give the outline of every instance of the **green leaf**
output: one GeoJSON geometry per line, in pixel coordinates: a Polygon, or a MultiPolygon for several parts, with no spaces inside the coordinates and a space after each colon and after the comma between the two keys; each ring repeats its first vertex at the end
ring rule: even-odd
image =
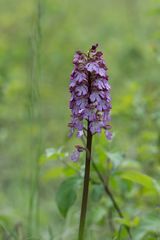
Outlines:
{"type": "Polygon", "coordinates": [[[93,186],[91,194],[91,199],[94,201],[99,201],[101,198],[104,192],[104,187],[103,186],[99,184],[97,184],[93,185],[93,186]]]}
{"type": "Polygon", "coordinates": [[[76,199],[76,192],[75,190],[78,182],[78,178],[72,177],[62,182],[57,192],[56,197],[56,201],[58,208],[60,212],[63,216],[64,217],[66,217],[67,213],[70,208],[74,203],[76,199]]]}
{"type": "Polygon", "coordinates": [[[157,192],[160,192],[159,187],[160,189],[160,187],[156,180],[149,176],[145,174],[135,171],[129,171],[125,172],[122,172],[121,175],[122,178],[125,179],[129,180],[135,183],[137,183],[145,187],[146,188],[153,190],[157,192]]]}
{"type": "Polygon", "coordinates": [[[124,160],[126,161],[123,161],[120,167],[121,169],[125,169],[126,171],[126,169],[131,170],[132,169],[133,171],[133,169],[137,171],[141,169],[141,166],[139,162],[135,160],[127,159],[124,160]]]}
{"type": "MultiPolygon", "coordinates": [[[[135,235],[135,239],[138,240],[142,240],[152,239],[150,238],[146,238],[151,234],[158,235],[160,234],[159,225],[159,217],[160,211],[159,207],[153,210],[153,209],[149,212],[145,213],[141,218],[141,223],[139,229],[135,235]]],[[[155,238],[153,239],[157,239],[157,240],[159,239],[155,238]]]]}
{"type": "Polygon", "coordinates": [[[39,160],[40,165],[44,165],[46,163],[51,160],[55,160],[62,159],[68,157],[68,153],[64,152],[62,152],[62,148],[54,149],[56,148],[49,148],[45,150],[45,154],[42,155],[39,160]]]}
{"type": "Polygon", "coordinates": [[[114,167],[116,168],[122,164],[120,163],[122,163],[124,158],[123,154],[116,152],[115,153],[107,152],[107,155],[109,159],[110,159],[113,164],[114,167]]]}
{"type": "Polygon", "coordinates": [[[54,167],[46,171],[42,177],[42,178],[44,181],[48,181],[64,176],[70,176],[68,177],[75,175],[75,170],[71,168],[64,166],[54,166],[54,167]]]}
{"type": "Polygon", "coordinates": [[[107,212],[105,207],[103,207],[99,204],[97,207],[92,209],[90,214],[91,220],[95,223],[99,223],[105,219],[106,215],[107,212]]]}
{"type": "Polygon", "coordinates": [[[131,220],[126,218],[117,218],[115,219],[119,224],[124,225],[130,227],[134,227],[138,225],[139,223],[139,219],[140,218],[136,217],[135,218],[131,220]]]}
{"type": "Polygon", "coordinates": [[[48,181],[59,177],[64,175],[64,167],[58,166],[53,168],[52,168],[46,172],[45,173],[43,176],[44,181],[48,181]]]}

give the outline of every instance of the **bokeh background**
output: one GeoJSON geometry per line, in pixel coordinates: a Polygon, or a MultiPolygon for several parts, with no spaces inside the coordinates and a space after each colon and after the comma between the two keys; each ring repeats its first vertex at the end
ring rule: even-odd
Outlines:
{"type": "MultiPolygon", "coordinates": [[[[69,97],[69,76],[73,68],[72,61],[73,55],[76,50],[88,51],[92,44],[99,43],[99,49],[103,51],[108,68],[109,80],[112,87],[112,126],[114,138],[110,144],[102,137],[95,140],[95,145],[104,151],[109,151],[116,155],[120,162],[132,160],[132,164],[136,165],[143,172],[159,181],[160,161],[160,79],[159,75],[160,67],[160,2],[156,0],[80,0],[30,0],[26,1],[14,0],[0,0],[0,137],[0,229],[1,239],[36,239],[75,240],[77,234],[81,189],[80,187],[78,199],[67,215],[65,219],[61,216],[56,204],[56,193],[59,185],[71,172],[64,172],[62,166],[65,162],[70,165],[69,155],[78,141],[75,137],[68,139],[68,129],[67,125],[70,120],[70,111],[68,107],[69,97]],[[66,152],[48,163],[41,161],[46,151],[60,151],[60,147],[66,152]]],[[[113,180],[119,203],[126,212],[130,213],[131,217],[139,216],[144,214],[144,219],[152,219],[153,227],[150,232],[158,231],[158,200],[157,196],[150,194],[142,188],[130,183],[122,183],[117,177],[113,180]],[[148,217],[150,213],[155,213],[155,216],[148,217]]],[[[97,240],[112,239],[108,234],[105,207],[107,200],[101,199],[102,202],[90,203],[90,206],[97,206],[97,212],[91,213],[88,221],[90,234],[86,240],[93,239],[97,240]]],[[[160,239],[153,236],[149,238],[145,237],[146,232],[142,233],[139,220],[135,225],[135,239],[160,239]]]]}

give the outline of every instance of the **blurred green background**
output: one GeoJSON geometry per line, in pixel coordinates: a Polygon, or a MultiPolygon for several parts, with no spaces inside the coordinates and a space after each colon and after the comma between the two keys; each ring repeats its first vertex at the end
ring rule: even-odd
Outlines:
{"type": "MultiPolygon", "coordinates": [[[[70,120],[70,112],[68,108],[69,96],[68,86],[69,82],[69,77],[73,67],[72,62],[73,55],[76,50],[88,51],[92,44],[99,43],[99,49],[103,51],[108,68],[109,80],[112,87],[112,125],[114,136],[113,142],[109,143],[103,139],[97,138],[95,142],[95,147],[103,147],[104,151],[121,154],[127,159],[133,159],[135,163],[139,164],[141,170],[145,173],[159,181],[160,145],[160,79],[159,75],[160,65],[160,2],[156,0],[80,0],[41,0],[37,1],[31,0],[26,1],[14,0],[0,0],[0,136],[0,167],[1,171],[0,180],[0,229],[1,239],[53,239],[57,240],[64,239],[75,240],[78,227],[79,210],[81,194],[80,190],[77,202],[65,219],[60,214],[55,202],[55,197],[58,186],[66,176],[61,169],[63,160],[70,164],[68,156],[77,142],[76,138],[68,139],[68,129],[67,125],[70,120]],[[56,149],[62,147],[66,153],[63,159],[57,157],[55,161],[45,164],[39,164],[39,160],[48,148],[56,149]],[[30,238],[25,238],[26,231],[30,233],[30,238]]],[[[117,191],[120,203],[127,212],[140,215],[145,211],[144,218],[151,212],[157,213],[158,198],[154,196],[149,196],[136,186],[130,185],[128,189],[123,182],[117,191]]],[[[111,237],[106,238],[107,231],[103,208],[96,215],[95,219],[91,214],[89,219],[90,233],[87,239],[99,240],[112,239],[111,237]],[[97,223],[97,216],[101,216],[97,223]]],[[[134,240],[143,239],[146,233],[137,236],[134,240]]],[[[160,239],[153,236],[145,239],[160,239]]],[[[134,234],[139,234],[140,230],[136,230],[134,234]]]]}

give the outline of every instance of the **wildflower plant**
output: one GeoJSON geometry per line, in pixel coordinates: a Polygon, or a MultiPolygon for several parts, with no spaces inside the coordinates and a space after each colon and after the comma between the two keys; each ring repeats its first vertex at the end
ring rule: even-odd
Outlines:
{"type": "Polygon", "coordinates": [[[74,161],[78,161],[81,151],[86,151],[85,171],[84,180],[82,201],[80,221],[79,230],[79,234],[78,239],[82,240],[84,235],[84,230],[87,207],[89,185],[90,173],[90,167],[92,152],[92,139],[93,135],[97,133],[100,134],[103,129],[108,140],[111,140],[112,137],[110,121],[111,121],[110,113],[111,109],[111,105],[110,86],[108,82],[107,68],[103,58],[103,53],[97,50],[98,44],[91,47],[87,54],[80,51],[76,52],[73,60],[74,68],[71,74],[70,81],[70,89],[71,97],[70,101],[71,117],[71,122],[69,123],[70,131],[70,135],[71,137],[75,131],[78,138],[86,138],[86,146],[83,147],[78,145],[76,146],[76,150],[72,153],[71,158],[74,161]]]}

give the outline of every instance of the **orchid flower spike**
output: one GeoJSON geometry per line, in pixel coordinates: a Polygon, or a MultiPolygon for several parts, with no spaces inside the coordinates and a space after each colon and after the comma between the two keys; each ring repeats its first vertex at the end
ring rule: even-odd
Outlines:
{"type": "MultiPolygon", "coordinates": [[[[87,54],[77,51],[74,56],[73,62],[74,68],[71,74],[70,81],[70,87],[69,85],[71,96],[70,102],[71,116],[71,122],[69,123],[70,131],[70,137],[76,131],[79,138],[85,135],[85,130],[88,121],[90,131],[92,135],[96,133],[100,133],[104,128],[107,139],[112,140],[112,134],[110,131],[111,128],[110,123],[111,120],[110,113],[112,107],[111,104],[110,90],[111,88],[108,82],[107,68],[103,58],[103,53],[97,50],[98,44],[94,44],[90,49],[87,54]]],[[[72,156],[72,160],[79,159],[80,151],[76,150],[72,156]]]]}

